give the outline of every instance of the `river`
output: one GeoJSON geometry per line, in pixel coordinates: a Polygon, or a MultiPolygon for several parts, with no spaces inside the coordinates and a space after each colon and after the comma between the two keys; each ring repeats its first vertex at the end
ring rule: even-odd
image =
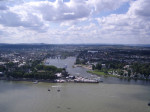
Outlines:
{"type": "MultiPolygon", "coordinates": [[[[65,70],[67,70],[69,74],[76,76],[80,76],[88,78],[95,78],[98,76],[94,75],[93,75],[89,73],[87,73],[88,69],[81,67],[76,67],[74,68],[73,66],[75,62],[76,58],[74,57],[69,57],[65,59],[56,58],[54,59],[50,58],[45,61],[46,65],[53,65],[59,68],[62,68],[66,66],[67,64],[67,69],[65,70]]],[[[136,80],[121,79],[113,77],[101,77],[101,79],[105,82],[103,83],[112,84],[134,84],[138,85],[136,84],[145,85],[150,85],[150,81],[136,80]]]]}
{"type": "MultiPolygon", "coordinates": [[[[19,82],[11,81],[0,81],[0,112],[150,112],[150,107],[147,105],[150,100],[150,86],[148,82],[143,81],[130,81],[122,80],[115,78],[103,78],[104,83],[95,84],[73,83],[46,83],[40,82],[37,84],[33,84],[32,82],[18,81],[19,82]],[[60,92],[56,91],[60,88],[60,92]],[[50,91],[47,90],[50,89],[50,91]]],[[[60,66],[64,66],[64,61],[67,66],[67,70],[72,72],[72,73],[76,74],[76,72],[81,74],[85,73],[84,75],[86,76],[86,70],[80,67],[79,68],[73,68],[71,63],[69,67],[69,62],[72,63],[74,58],[70,56],[70,58],[64,60],[50,59],[49,58],[50,64],[55,63],[55,65],[60,66]],[[58,63],[54,61],[59,61],[58,63]],[[81,71],[76,71],[79,69],[81,71]],[[72,70],[71,69],[76,69],[72,70]]],[[[92,75],[88,73],[89,77],[92,75]]]]}

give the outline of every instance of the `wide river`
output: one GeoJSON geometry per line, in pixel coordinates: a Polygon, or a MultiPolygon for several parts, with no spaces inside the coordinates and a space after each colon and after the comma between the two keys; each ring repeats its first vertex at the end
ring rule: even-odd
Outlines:
{"type": "MultiPolygon", "coordinates": [[[[150,112],[150,107],[147,105],[150,100],[150,86],[149,82],[141,81],[135,81],[131,80],[131,81],[122,80],[115,78],[103,78],[104,83],[94,84],[72,83],[43,83],[41,82],[37,84],[33,84],[32,82],[26,82],[4,81],[0,81],[0,112],[150,112]],[[56,91],[60,88],[60,92],[56,91]],[[47,90],[50,89],[50,91],[47,90]]],[[[86,75],[83,68],[76,68],[72,68],[72,64],[68,65],[69,61],[71,64],[75,58],[70,57],[64,60],[48,59],[49,64],[59,61],[59,62],[52,65],[56,65],[61,66],[67,64],[68,68],[67,69],[70,74],[69,70],[74,74],[78,73],[86,75]],[[72,70],[71,69],[76,69],[72,70]]],[[[89,76],[92,74],[88,74],[89,76]]]]}

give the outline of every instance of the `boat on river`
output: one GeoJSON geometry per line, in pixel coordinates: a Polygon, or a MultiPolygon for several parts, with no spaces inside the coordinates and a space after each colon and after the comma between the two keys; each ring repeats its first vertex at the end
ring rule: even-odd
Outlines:
{"type": "Polygon", "coordinates": [[[58,89],[57,92],[60,92],[60,89],[58,89]]]}
{"type": "Polygon", "coordinates": [[[35,84],[39,83],[38,82],[38,80],[36,80],[32,83],[35,84]]]}
{"type": "Polygon", "coordinates": [[[89,79],[81,77],[76,77],[78,78],[74,79],[74,82],[79,83],[99,83],[99,81],[94,79],[89,79]]]}
{"type": "Polygon", "coordinates": [[[148,106],[150,106],[150,102],[149,101],[148,106]]]}
{"type": "Polygon", "coordinates": [[[80,80],[76,80],[73,82],[80,83],[100,83],[98,81],[94,80],[83,80],[85,81],[80,80]]]}

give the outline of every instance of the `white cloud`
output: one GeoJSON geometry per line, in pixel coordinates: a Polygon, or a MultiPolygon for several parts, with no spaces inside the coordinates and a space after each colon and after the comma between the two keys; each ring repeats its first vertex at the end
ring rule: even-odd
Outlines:
{"type": "Polygon", "coordinates": [[[17,4],[9,5],[8,4],[0,5],[0,23],[2,27],[0,27],[0,32],[1,36],[0,41],[5,42],[30,42],[57,43],[131,43],[143,43],[147,44],[150,43],[150,14],[149,10],[150,2],[149,0],[138,0],[134,1],[130,0],[77,0],[71,0],[67,2],[63,2],[63,0],[56,0],[55,2],[45,1],[17,2],[17,4]],[[129,10],[124,14],[111,14],[105,17],[94,17],[95,13],[98,14],[102,12],[102,11],[115,10],[119,7],[126,2],[130,3],[129,10]],[[10,40],[7,38],[11,38],[10,40]]]}
{"type": "MultiPolygon", "coordinates": [[[[63,0],[57,0],[54,2],[46,1],[42,1],[24,2],[26,3],[21,2],[16,5],[9,6],[9,10],[4,12],[5,13],[0,13],[1,18],[1,24],[7,25],[10,26],[15,26],[32,27],[30,26],[36,27],[34,26],[38,27],[44,25],[42,22],[49,21],[49,22],[54,21],[62,22],[67,21],[71,21],[89,17],[92,13],[94,11],[99,12],[106,9],[110,9],[110,10],[118,8],[120,5],[121,4],[129,0],[118,0],[115,2],[112,0],[104,0],[106,1],[100,0],[88,0],[90,1],[84,0],[71,0],[68,2],[63,2],[63,0]],[[13,20],[7,21],[2,21],[2,20],[6,18],[6,19],[10,17],[11,15],[13,20]],[[92,9],[95,8],[95,10],[92,9]]],[[[0,6],[0,9],[3,10],[8,9],[6,6],[0,6]]]]}
{"type": "Polygon", "coordinates": [[[149,44],[150,42],[149,33],[150,35],[150,26],[149,11],[147,9],[147,4],[150,4],[150,1],[146,0],[140,0],[138,1],[132,2],[128,12],[126,14],[122,14],[116,15],[118,14],[113,14],[107,17],[101,18],[97,18],[98,21],[100,26],[102,27],[101,31],[105,31],[101,33],[103,33],[103,37],[104,36],[108,34],[104,34],[109,32],[110,36],[112,36],[114,35],[117,40],[120,38],[120,41],[123,37],[123,40],[126,44],[128,40],[128,43],[145,43],[149,44]],[[140,13],[138,12],[143,12],[141,11],[145,11],[145,13],[140,13]],[[119,37],[118,39],[116,37],[119,37]],[[143,3],[145,4],[142,4],[143,3]]]}

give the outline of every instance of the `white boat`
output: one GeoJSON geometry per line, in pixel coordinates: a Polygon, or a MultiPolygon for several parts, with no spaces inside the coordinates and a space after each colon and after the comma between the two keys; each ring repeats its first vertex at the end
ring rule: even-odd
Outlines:
{"type": "Polygon", "coordinates": [[[97,81],[102,82],[103,82],[103,81],[100,76],[99,78],[98,76],[97,81]]]}
{"type": "Polygon", "coordinates": [[[59,79],[55,81],[58,83],[62,83],[66,82],[66,81],[62,79],[59,79]]]}
{"type": "Polygon", "coordinates": [[[53,86],[51,87],[54,88],[58,88],[59,87],[59,88],[63,86],[53,86]]]}
{"type": "Polygon", "coordinates": [[[37,84],[38,82],[38,80],[37,80],[33,82],[33,84],[37,84]]]}

